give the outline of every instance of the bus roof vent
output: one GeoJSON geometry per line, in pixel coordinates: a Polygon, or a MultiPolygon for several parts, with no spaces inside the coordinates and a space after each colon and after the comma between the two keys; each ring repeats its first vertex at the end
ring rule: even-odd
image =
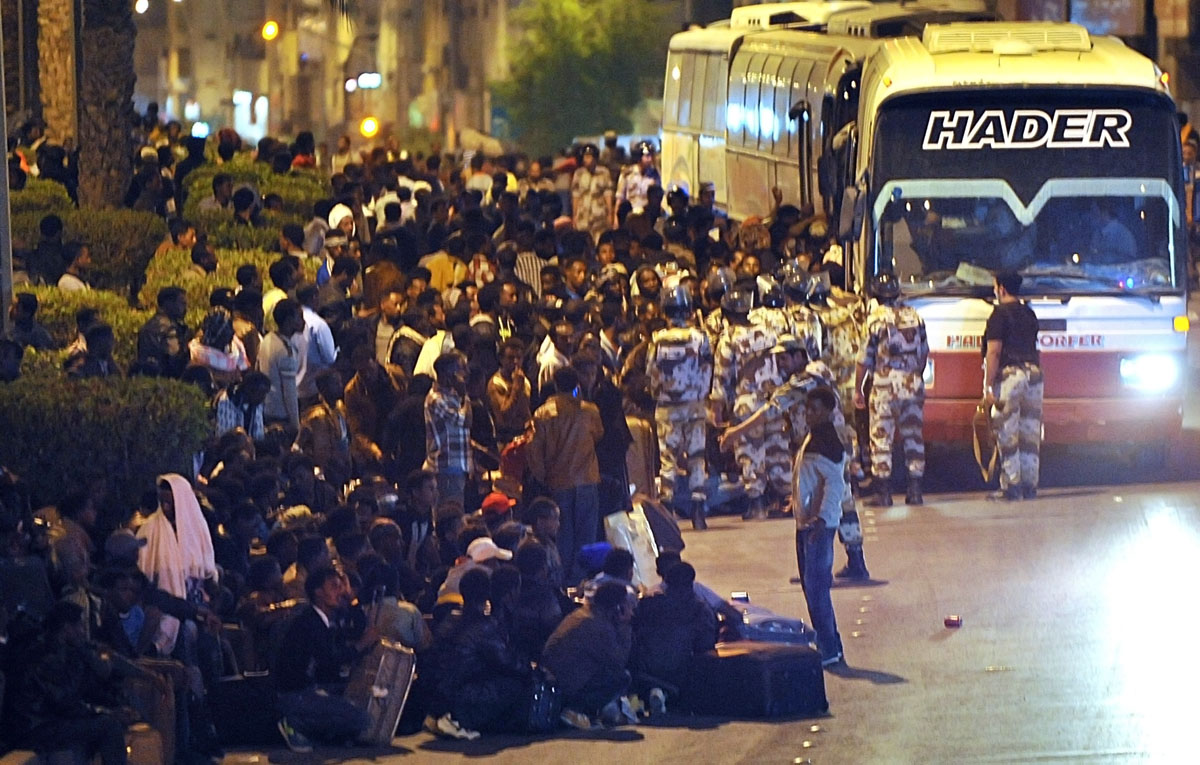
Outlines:
{"type": "Polygon", "coordinates": [[[1002,55],[1029,54],[1039,51],[1069,51],[1086,52],[1092,49],[1089,32],[1083,26],[1067,23],[968,23],[932,24],[925,27],[922,42],[930,54],[961,52],[992,52],[1002,55]]]}
{"type": "Polygon", "coordinates": [[[733,9],[730,23],[730,27],[754,30],[764,30],[801,24],[812,25],[826,25],[830,18],[840,13],[872,7],[872,3],[865,0],[834,0],[830,2],[793,2],[771,3],[738,7],[733,9]]]}

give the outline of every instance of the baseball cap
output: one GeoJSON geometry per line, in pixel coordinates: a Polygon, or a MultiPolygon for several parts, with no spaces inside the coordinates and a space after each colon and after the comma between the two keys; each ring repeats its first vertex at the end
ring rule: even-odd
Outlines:
{"type": "Polygon", "coordinates": [[[508,561],[513,557],[512,552],[501,548],[489,537],[481,537],[471,542],[467,550],[467,556],[477,563],[481,563],[493,559],[508,561]]]}
{"type": "Polygon", "coordinates": [[[107,558],[124,560],[137,555],[139,550],[147,544],[147,539],[138,537],[128,529],[122,528],[113,532],[107,539],[104,547],[107,558]]]}
{"type": "Polygon", "coordinates": [[[498,490],[488,494],[481,504],[481,510],[484,515],[493,514],[498,515],[502,515],[510,510],[517,502],[498,490]]]}

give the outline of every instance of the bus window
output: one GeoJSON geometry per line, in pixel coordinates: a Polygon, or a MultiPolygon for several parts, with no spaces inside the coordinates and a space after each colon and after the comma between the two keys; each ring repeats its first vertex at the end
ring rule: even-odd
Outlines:
{"type": "Polygon", "coordinates": [[[760,95],[763,66],[766,58],[765,54],[753,53],[747,64],[745,79],[745,90],[742,105],[742,120],[744,133],[743,142],[746,148],[756,149],[758,145],[758,138],[760,130],[760,95]]]}
{"type": "Polygon", "coordinates": [[[759,114],[759,150],[768,153],[775,153],[776,142],[783,136],[783,126],[780,116],[780,111],[776,103],[776,98],[780,90],[779,86],[780,70],[783,63],[782,57],[771,55],[764,60],[760,85],[759,114]]]}
{"type": "Polygon", "coordinates": [[[732,71],[729,78],[729,90],[727,98],[726,124],[729,146],[743,146],[745,139],[745,129],[743,115],[746,84],[746,73],[749,55],[739,55],[735,57],[732,71]]]}
{"type": "Polygon", "coordinates": [[[677,124],[681,127],[688,127],[693,122],[692,107],[693,90],[692,85],[695,73],[695,66],[698,56],[691,52],[684,52],[681,57],[682,61],[680,65],[681,73],[679,84],[679,99],[678,120],[677,124]]]}
{"type": "Polygon", "coordinates": [[[723,122],[726,79],[727,75],[724,57],[719,54],[708,55],[708,59],[705,75],[703,110],[701,127],[703,132],[710,135],[720,135],[723,131],[723,122]]]}
{"type": "Polygon", "coordinates": [[[674,126],[679,124],[677,119],[679,104],[679,85],[682,74],[683,58],[679,52],[671,52],[668,57],[666,77],[664,91],[664,104],[663,121],[664,125],[674,126]]]}
{"type": "Polygon", "coordinates": [[[703,113],[708,99],[705,87],[707,79],[707,66],[710,56],[701,53],[691,55],[692,67],[692,86],[690,103],[691,107],[687,126],[698,132],[702,129],[703,119],[703,113]]]}

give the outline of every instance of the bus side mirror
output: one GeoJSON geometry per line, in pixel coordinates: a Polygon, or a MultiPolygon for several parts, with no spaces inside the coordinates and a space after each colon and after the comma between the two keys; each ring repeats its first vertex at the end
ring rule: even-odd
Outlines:
{"type": "Polygon", "coordinates": [[[861,236],[866,203],[866,196],[858,186],[849,186],[844,190],[840,210],[838,233],[838,242],[856,241],[861,236]]]}

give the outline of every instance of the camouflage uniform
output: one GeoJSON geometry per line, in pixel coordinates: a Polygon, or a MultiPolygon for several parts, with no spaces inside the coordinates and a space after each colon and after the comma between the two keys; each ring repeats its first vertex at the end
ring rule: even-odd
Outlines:
{"type": "Polygon", "coordinates": [[[812,338],[816,348],[823,350],[826,344],[822,319],[815,310],[801,303],[795,303],[785,308],[795,336],[803,342],[808,338],[812,338]]]}
{"type": "Polygon", "coordinates": [[[727,326],[723,311],[719,306],[705,316],[703,322],[704,329],[708,336],[711,345],[714,349],[719,341],[727,326]]]}
{"type": "Polygon", "coordinates": [[[651,392],[656,401],[655,416],[661,463],[660,473],[664,500],[670,502],[681,467],[686,467],[692,501],[704,501],[707,476],[705,465],[706,419],[705,395],[710,391],[713,367],[713,353],[707,336],[702,330],[690,327],[672,327],[657,331],[653,334],[647,356],[647,371],[651,392]]]}
{"type": "Polygon", "coordinates": [[[607,201],[614,191],[612,177],[607,167],[598,165],[590,172],[584,167],[579,167],[572,176],[571,193],[573,198],[579,200],[578,209],[572,210],[574,223],[577,230],[589,232],[594,239],[609,228],[610,222],[608,215],[609,208],[607,201]]]}
{"type": "MultiPolygon", "coordinates": [[[[792,455],[787,432],[787,419],[781,412],[775,411],[766,418],[763,426],[764,466],[772,493],[778,498],[785,498],[790,495],[792,484],[792,455]]],[[[786,309],[763,306],[752,310],[748,317],[751,324],[762,325],[777,338],[787,334],[795,334],[791,317],[786,309]]],[[[781,377],[774,382],[776,386],[784,384],[785,380],[781,377]]]]}
{"type": "Polygon", "coordinates": [[[1000,391],[993,420],[1000,456],[1000,486],[1003,491],[1022,486],[1037,487],[1039,480],[1039,454],[1042,426],[1043,374],[1039,365],[1032,363],[1022,363],[1004,367],[1001,371],[1000,391]]]}
{"type": "Polygon", "coordinates": [[[910,479],[923,477],[925,465],[923,433],[924,373],[929,350],[924,322],[913,308],[903,305],[880,304],[873,309],[867,321],[866,341],[860,353],[859,361],[871,377],[871,390],[869,402],[872,474],[882,481],[890,478],[892,470],[892,444],[898,427],[910,479]]]}
{"type": "MultiPolygon", "coordinates": [[[[723,404],[733,401],[732,422],[738,425],[766,403],[771,390],[782,383],[776,360],[772,351],[777,344],[779,334],[767,323],[745,325],[731,323],[717,345],[712,386],[712,399],[723,404]]],[[[790,463],[785,473],[771,477],[766,465],[789,461],[783,418],[775,414],[749,429],[735,447],[735,456],[748,497],[752,500],[760,499],[765,492],[769,476],[773,484],[790,473],[790,463]],[[769,464],[767,450],[768,433],[773,453],[769,464]]],[[[785,486],[782,494],[786,495],[791,487],[785,486]]]]}
{"type": "MultiPolygon", "coordinates": [[[[834,382],[832,372],[824,362],[818,360],[809,363],[802,373],[794,375],[771,394],[769,405],[785,413],[791,424],[793,449],[798,455],[808,434],[805,407],[808,395],[812,390],[821,385],[832,387],[834,382]]],[[[846,484],[842,505],[842,514],[839,526],[839,536],[846,547],[861,546],[863,541],[861,527],[849,481],[849,460],[845,476],[846,484]]],[[[839,407],[833,412],[832,421],[844,445],[848,448],[854,441],[854,430],[848,426],[840,405],[839,397],[839,407]]]]}

